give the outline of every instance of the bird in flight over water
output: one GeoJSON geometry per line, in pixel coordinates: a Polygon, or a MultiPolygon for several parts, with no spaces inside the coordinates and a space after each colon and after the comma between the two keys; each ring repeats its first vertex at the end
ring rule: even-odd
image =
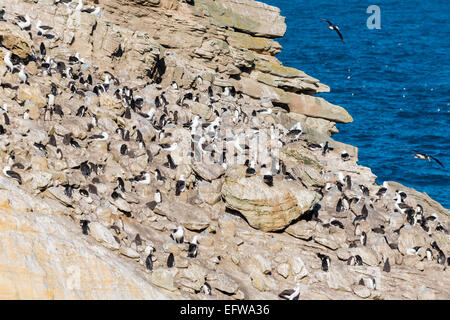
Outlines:
{"type": "Polygon", "coordinates": [[[431,161],[432,160],[436,161],[438,164],[444,168],[445,168],[443,164],[436,158],[432,156],[426,154],[418,151],[416,150],[405,149],[403,150],[412,151],[413,153],[414,158],[418,159],[431,161]]]}
{"type": "Polygon", "coordinates": [[[345,43],[342,35],[340,31],[338,26],[333,24],[333,23],[328,20],[324,18],[321,19],[325,21],[329,24],[329,29],[332,30],[336,31],[343,43],[345,43]]]}

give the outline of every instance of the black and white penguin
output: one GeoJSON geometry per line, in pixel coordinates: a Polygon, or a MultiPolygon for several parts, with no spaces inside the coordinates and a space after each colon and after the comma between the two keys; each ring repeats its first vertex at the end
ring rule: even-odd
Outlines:
{"type": "Polygon", "coordinates": [[[322,263],[321,268],[324,271],[328,271],[330,266],[331,261],[329,257],[329,256],[319,253],[317,253],[317,255],[321,260],[322,263]]]}
{"type": "Polygon", "coordinates": [[[80,220],[80,224],[82,229],[82,233],[85,235],[89,235],[88,234],[90,230],[89,225],[90,221],[86,220],[80,220]]]}
{"type": "Polygon", "coordinates": [[[115,57],[119,58],[122,57],[123,53],[123,50],[121,45],[119,42],[119,45],[115,52],[111,55],[114,57],[115,57]]]}
{"type": "Polygon", "coordinates": [[[175,260],[174,262],[174,257],[173,253],[170,253],[167,260],[167,266],[168,268],[172,268],[174,266],[175,260]]]}
{"type": "Polygon", "coordinates": [[[389,273],[391,269],[390,265],[389,258],[386,258],[385,263],[384,261],[383,271],[389,273]]]}
{"type": "Polygon", "coordinates": [[[273,176],[271,175],[264,175],[263,178],[263,182],[270,187],[274,186],[273,185],[273,176]]]}
{"type": "Polygon", "coordinates": [[[180,244],[184,242],[184,231],[182,226],[180,224],[177,229],[173,229],[172,228],[170,237],[174,240],[176,241],[176,243],[180,244]]]}
{"type": "Polygon", "coordinates": [[[145,261],[146,269],[152,271],[153,269],[152,253],[149,253],[147,256],[145,261]]]}
{"type": "Polygon", "coordinates": [[[279,295],[280,298],[288,300],[297,300],[299,299],[300,291],[300,286],[299,284],[296,288],[292,289],[287,289],[282,291],[279,295]]]}
{"type": "Polygon", "coordinates": [[[4,175],[15,180],[21,185],[22,183],[22,179],[19,173],[15,172],[16,171],[11,170],[10,166],[5,166],[3,170],[4,175]]]}
{"type": "Polygon", "coordinates": [[[363,246],[366,246],[367,240],[367,236],[366,232],[362,231],[360,238],[360,241],[363,246]]]}
{"type": "Polygon", "coordinates": [[[211,295],[211,287],[206,281],[202,287],[203,293],[207,295],[211,295]]]}
{"type": "Polygon", "coordinates": [[[196,258],[198,251],[198,237],[197,235],[193,238],[192,242],[189,243],[188,253],[188,257],[192,258],[196,258]]]}
{"type": "Polygon", "coordinates": [[[344,150],[341,154],[341,159],[344,161],[349,161],[351,158],[349,154],[347,153],[348,152],[344,150]]]}
{"type": "Polygon", "coordinates": [[[185,191],[186,187],[186,183],[183,173],[179,178],[177,182],[176,181],[176,186],[175,195],[178,196],[183,192],[185,191]]]}

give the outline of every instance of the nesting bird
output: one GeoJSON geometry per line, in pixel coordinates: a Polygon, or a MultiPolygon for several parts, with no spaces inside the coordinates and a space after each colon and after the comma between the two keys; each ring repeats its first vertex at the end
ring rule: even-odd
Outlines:
{"type": "Polygon", "coordinates": [[[177,229],[173,229],[172,228],[170,237],[174,240],[176,241],[176,243],[180,244],[184,242],[184,231],[182,226],[178,226],[177,229]]]}
{"type": "Polygon", "coordinates": [[[300,293],[300,285],[297,285],[297,287],[290,289],[283,290],[279,295],[280,298],[288,300],[298,300],[300,293]]]}

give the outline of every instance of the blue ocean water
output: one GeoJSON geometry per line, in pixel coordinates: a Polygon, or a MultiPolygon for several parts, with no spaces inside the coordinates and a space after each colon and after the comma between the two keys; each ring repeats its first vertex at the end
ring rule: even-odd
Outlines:
{"type": "Polygon", "coordinates": [[[340,132],[334,136],[336,140],[359,147],[359,164],[370,167],[380,183],[386,180],[393,180],[426,193],[446,207],[450,209],[450,129],[450,25],[448,21],[450,9],[450,0],[371,1],[351,0],[332,1],[328,0],[305,1],[287,0],[260,0],[265,3],[279,7],[282,15],[286,17],[287,29],[286,35],[278,40],[283,47],[283,51],[276,56],[284,65],[298,68],[331,87],[331,92],[318,95],[330,102],[343,107],[354,117],[353,124],[337,125],[340,132]],[[366,22],[371,14],[365,12],[370,5],[378,5],[381,10],[381,29],[368,29],[366,22]],[[414,159],[411,153],[403,149],[416,149],[434,156],[442,162],[446,168],[440,167],[437,163],[414,159]],[[345,40],[344,45],[335,32],[328,29],[328,24],[320,18],[326,18],[339,26],[345,40]]]}

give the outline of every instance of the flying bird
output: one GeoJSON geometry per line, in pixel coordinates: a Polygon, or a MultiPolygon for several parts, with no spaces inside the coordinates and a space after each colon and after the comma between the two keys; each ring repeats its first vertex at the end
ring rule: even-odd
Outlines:
{"type": "Polygon", "coordinates": [[[431,160],[433,160],[437,162],[438,164],[444,168],[445,168],[443,164],[436,158],[432,156],[426,154],[416,150],[405,149],[403,150],[412,151],[413,153],[414,158],[422,160],[427,160],[431,162],[431,160]]]}
{"type": "Polygon", "coordinates": [[[333,24],[333,23],[326,19],[322,18],[322,20],[326,21],[329,25],[329,29],[332,30],[336,31],[343,43],[345,43],[342,35],[338,26],[333,24]]]}

